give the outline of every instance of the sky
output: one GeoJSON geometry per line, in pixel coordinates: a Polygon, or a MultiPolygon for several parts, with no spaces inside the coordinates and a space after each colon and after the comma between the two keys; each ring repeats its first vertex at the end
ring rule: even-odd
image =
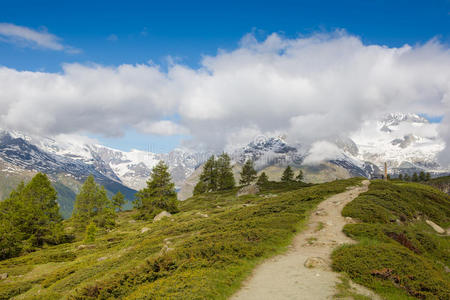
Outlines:
{"type": "MultiPolygon", "coordinates": [[[[124,150],[137,149],[166,152],[178,146],[222,148],[251,140],[253,136],[287,133],[290,138],[308,143],[357,130],[363,119],[391,111],[413,112],[428,116],[432,121],[441,123],[442,137],[449,141],[450,89],[450,0],[412,1],[171,1],[0,1],[0,126],[45,135],[72,134],[86,135],[112,147],[124,150]]],[[[450,157],[448,148],[442,157],[450,157]]]]}

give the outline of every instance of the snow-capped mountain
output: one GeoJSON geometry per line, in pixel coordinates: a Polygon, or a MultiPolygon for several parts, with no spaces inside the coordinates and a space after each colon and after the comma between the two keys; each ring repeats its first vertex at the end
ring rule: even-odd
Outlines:
{"type": "Polygon", "coordinates": [[[418,115],[410,114],[395,113],[386,115],[381,121],[369,121],[365,122],[360,130],[351,135],[351,139],[355,142],[358,148],[358,152],[355,157],[364,161],[370,161],[381,168],[386,161],[391,172],[396,173],[411,172],[419,170],[424,170],[435,173],[445,172],[438,163],[436,158],[438,153],[443,149],[445,145],[438,135],[438,124],[431,123],[426,119],[418,115]]]}
{"type": "MultiPolygon", "coordinates": [[[[436,161],[436,154],[445,147],[443,141],[438,138],[437,125],[418,115],[396,113],[387,115],[378,121],[369,121],[363,124],[360,130],[349,137],[340,137],[318,145],[289,144],[284,137],[259,137],[245,146],[235,149],[231,154],[232,160],[239,164],[250,158],[254,161],[257,169],[262,170],[273,165],[282,166],[291,165],[299,167],[309,165],[324,147],[331,147],[332,151],[323,157],[323,161],[345,170],[349,176],[370,176],[379,173],[386,160],[391,172],[396,173],[423,170],[434,172],[445,172],[436,161]]],[[[0,158],[12,165],[19,166],[24,169],[41,171],[51,174],[63,173],[80,180],[91,173],[102,182],[115,182],[135,190],[142,189],[149,177],[152,169],[160,160],[164,160],[167,164],[178,189],[213,152],[197,152],[186,149],[176,149],[168,153],[153,153],[141,150],[121,151],[98,144],[94,141],[77,136],[63,135],[52,138],[27,136],[23,133],[0,131],[0,158]]]]}

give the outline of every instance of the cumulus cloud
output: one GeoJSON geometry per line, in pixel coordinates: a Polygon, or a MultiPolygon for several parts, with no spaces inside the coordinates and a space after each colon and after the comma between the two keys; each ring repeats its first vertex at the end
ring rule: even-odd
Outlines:
{"type": "MultiPolygon", "coordinates": [[[[348,134],[358,129],[364,120],[391,111],[411,112],[434,115],[438,112],[449,112],[449,104],[445,97],[450,94],[450,49],[435,39],[422,45],[394,48],[378,45],[365,45],[358,37],[340,31],[333,33],[290,39],[274,33],[261,42],[252,35],[245,36],[237,49],[230,51],[219,51],[217,55],[205,57],[197,69],[173,62],[165,72],[154,64],[106,66],[71,64],[65,65],[61,73],[22,72],[7,68],[0,68],[0,123],[4,126],[53,134],[85,131],[110,135],[120,135],[124,127],[133,127],[141,131],[166,135],[188,133],[192,136],[192,142],[219,149],[241,143],[251,135],[287,134],[290,141],[309,144],[348,134]],[[179,116],[176,121],[164,121],[174,115],[179,116]]],[[[450,136],[446,139],[450,146],[450,136]]]]}
{"type": "Polygon", "coordinates": [[[12,43],[27,47],[36,47],[59,51],[64,51],[72,53],[78,53],[80,50],[69,46],[63,45],[60,38],[44,30],[39,31],[26,27],[8,23],[0,23],[0,41],[12,43]]]}
{"type": "Polygon", "coordinates": [[[334,144],[327,141],[317,141],[312,144],[309,153],[305,158],[303,162],[304,165],[315,165],[325,161],[341,158],[342,154],[342,150],[340,149],[334,144]]]}

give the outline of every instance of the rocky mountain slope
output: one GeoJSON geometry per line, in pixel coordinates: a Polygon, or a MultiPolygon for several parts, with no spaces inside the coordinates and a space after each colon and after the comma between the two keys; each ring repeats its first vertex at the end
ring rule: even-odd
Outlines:
{"type": "MultiPolygon", "coordinates": [[[[385,115],[380,121],[367,121],[359,131],[348,137],[339,137],[326,142],[334,147],[333,153],[319,162],[311,163],[321,145],[313,147],[299,143],[293,144],[288,143],[285,137],[259,137],[245,146],[235,148],[230,155],[236,164],[236,175],[241,164],[247,159],[254,159],[257,171],[266,171],[271,179],[278,179],[285,165],[290,165],[297,169],[301,168],[305,173],[305,180],[312,182],[323,182],[328,180],[358,176],[370,177],[381,172],[384,162],[388,163],[390,173],[411,173],[423,170],[433,173],[443,173],[447,171],[439,166],[435,156],[444,148],[444,142],[438,138],[437,125],[418,115],[397,113],[385,115]]],[[[195,172],[213,152],[197,152],[186,149],[176,149],[168,153],[154,153],[140,150],[122,151],[70,136],[60,136],[53,138],[28,136],[22,133],[2,131],[0,135],[0,159],[9,165],[0,172],[7,173],[9,168],[17,168],[21,170],[31,170],[44,172],[58,178],[70,178],[78,182],[90,174],[94,174],[97,180],[112,191],[123,189],[131,199],[133,193],[144,186],[154,165],[160,160],[165,160],[168,164],[177,188],[181,193],[183,198],[189,196],[198,178],[199,172],[195,172]]]]}

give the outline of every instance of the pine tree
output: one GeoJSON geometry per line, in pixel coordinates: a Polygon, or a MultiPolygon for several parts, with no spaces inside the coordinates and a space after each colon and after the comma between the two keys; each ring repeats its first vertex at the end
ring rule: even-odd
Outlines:
{"type": "Polygon", "coordinates": [[[269,182],[268,177],[265,172],[262,172],[258,178],[257,183],[256,183],[259,188],[265,187],[268,183],[269,182]]]}
{"type": "Polygon", "coordinates": [[[79,230],[84,230],[87,224],[88,224],[92,221],[99,227],[104,227],[109,228],[114,226],[114,220],[116,216],[115,214],[113,205],[110,199],[108,199],[106,191],[104,187],[96,183],[93,176],[90,175],[83,184],[79,193],[76,198],[72,217],[76,225],[79,230]]]}
{"type": "Polygon", "coordinates": [[[415,173],[417,172],[413,173],[412,180],[412,182],[418,182],[419,179],[417,173],[415,173]]]}
{"type": "Polygon", "coordinates": [[[401,174],[400,173],[398,177],[399,179],[400,180],[402,181],[403,179],[403,175],[401,174]]]}
{"type": "Polygon", "coordinates": [[[69,241],[69,237],[64,234],[62,227],[62,218],[59,212],[59,207],[57,201],[57,194],[46,174],[37,173],[27,185],[22,182],[16,189],[11,192],[9,197],[0,203],[0,259],[15,256],[23,249],[27,251],[48,244],[56,244],[69,241]]]}
{"type": "Polygon", "coordinates": [[[293,172],[291,167],[289,165],[284,171],[282,176],[281,179],[282,182],[288,182],[293,181],[294,176],[294,172],[293,172]]]}
{"type": "Polygon", "coordinates": [[[405,174],[404,177],[404,181],[410,181],[411,179],[409,175],[410,174],[405,174]]]}
{"type": "Polygon", "coordinates": [[[244,165],[240,174],[241,178],[240,180],[240,184],[244,185],[248,185],[252,183],[257,177],[257,173],[255,169],[254,170],[254,165],[252,160],[247,160],[244,165]]]}
{"type": "Polygon", "coordinates": [[[214,155],[212,155],[206,162],[203,167],[203,170],[200,176],[199,181],[194,189],[194,194],[198,194],[207,192],[212,191],[216,191],[218,188],[218,183],[217,164],[214,155]]]}
{"type": "Polygon", "coordinates": [[[429,181],[431,178],[431,174],[427,172],[425,176],[425,178],[426,176],[425,181],[429,181]]]}
{"type": "Polygon", "coordinates": [[[296,177],[296,181],[301,182],[304,178],[303,171],[301,170],[299,170],[299,173],[296,177]]]}
{"type": "Polygon", "coordinates": [[[119,191],[112,197],[112,199],[111,200],[114,208],[119,211],[122,211],[122,207],[125,203],[125,199],[123,194],[119,191]]]}
{"type": "Polygon", "coordinates": [[[150,179],[147,182],[147,187],[139,191],[136,195],[137,199],[136,206],[140,210],[142,218],[150,218],[157,214],[159,211],[164,210],[173,213],[178,212],[178,202],[174,184],[171,179],[171,175],[168,171],[168,166],[161,160],[153,169],[150,179]]]}
{"type": "Polygon", "coordinates": [[[426,180],[426,176],[424,171],[421,171],[419,174],[419,181],[425,181],[426,180]]]}
{"type": "Polygon", "coordinates": [[[217,162],[217,189],[220,190],[227,190],[231,189],[235,187],[235,181],[231,165],[231,159],[228,154],[224,153],[218,157],[217,162]]]}

